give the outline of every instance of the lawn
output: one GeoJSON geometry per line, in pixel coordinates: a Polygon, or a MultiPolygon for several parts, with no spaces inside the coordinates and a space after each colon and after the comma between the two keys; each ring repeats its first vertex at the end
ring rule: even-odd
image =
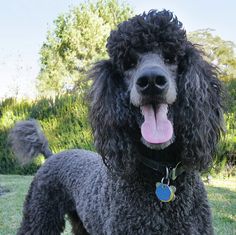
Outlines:
{"type": "MultiPolygon", "coordinates": [[[[212,207],[214,219],[214,223],[215,233],[218,235],[236,235],[236,177],[233,178],[225,179],[212,179],[211,183],[206,186],[207,188],[209,199],[212,207]]],[[[32,177],[30,176],[2,175],[0,175],[0,185],[10,190],[11,191],[4,195],[0,196],[0,235],[12,235],[16,234],[16,230],[21,220],[21,214],[24,198],[29,187],[32,177]]],[[[71,234],[69,225],[67,223],[66,230],[63,235],[67,235],[71,234]]]]}

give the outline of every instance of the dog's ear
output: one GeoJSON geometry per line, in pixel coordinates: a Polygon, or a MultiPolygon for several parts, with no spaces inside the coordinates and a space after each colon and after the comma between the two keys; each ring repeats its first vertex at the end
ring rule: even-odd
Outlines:
{"type": "Polygon", "coordinates": [[[215,153],[217,144],[221,133],[224,129],[223,113],[222,108],[222,94],[223,94],[221,82],[217,79],[217,72],[216,68],[204,60],[200,52],[194,48],[190,48],[180,67],[182,70],[177,82],[178,90],[177,115],[175,121],[177,124],[177,133],[181,133],[178,138],[183,150],[181,154],[181,158],[184,165],[199,170],[203,170],[211,166],[213,157],[215,153]]]}
{"type": "Polygon", "coordinates": [[[94,136],[96,149],[103,158],[106,165],[115,170],[124,170],[125,167],[128,167],[130,159],[127,158],[132,155],[128,153],[132,145],[130,142],[129,133],[130,128],[133,122],[131,117],[129,116],[131,112],[128,110],[130,109],[129,96],[124,80],[120,74],[114,69],[110,60],[105,60],[96,64],[90,73],[90,78],[92,78],[93,82],[90,92],[90,120],[94,136]]]}

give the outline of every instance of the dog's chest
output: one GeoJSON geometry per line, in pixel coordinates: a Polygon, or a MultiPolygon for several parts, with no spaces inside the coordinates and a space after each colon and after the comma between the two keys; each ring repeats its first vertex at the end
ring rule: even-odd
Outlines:
{"type": "Polygon", "coordinates": [[[93,197],[92,206],[87,207],[86,212],[86,217],[83,222],[87,230],[90,234],[110,234],[114,235],[125,234],[168,234],[175,229],[173,223],[174,220],[176,227],[184,227],[184,221],[186,221],[188,211],[184,204],[182,208],[178,206],[180,202],[162,203],[155,197],[155,186],[152,191],[149,186],[145,187],[135,184],[132,185],[117,183],[111,186],[105,185],[100,189],[100,193],[95,197],[93,197]],[[178,218],[179,222],[175,219],[178,218]]]}

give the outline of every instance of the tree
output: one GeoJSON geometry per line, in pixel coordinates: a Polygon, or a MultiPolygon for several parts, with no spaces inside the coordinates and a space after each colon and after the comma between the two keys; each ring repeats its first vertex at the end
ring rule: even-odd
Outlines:
{"type": "Polygon", "coordinates": [[[198,44],[202,48],[205,53],[205,56],[208,61],[216,65],[220,70],[220,76],[222,81],[228,82],[231,80],[235,80],[236,78],[236,64],[235,45],[233,42],[224,40],[219,36],[215,36],[212,34],[213,30],[211,29],[202,29],[204,30],[199,30],[192,32],[188,34],[189,40],[196,44],[198,44]]]}
{"type": "Polygon", "coordinates": [[[220,37],[216,35],[214,37],[212,29],[202,29],[204,30],[199,30],[189,33],[188,38],[194,43],[198,44],[202,48],[205,53],[205,56],[208,61],[216,65],[219,69],[219,74],[220,80],[224,81],[226,87],[227,92],[227,96],[226,102],[227,110],[232,113],[236,111],[236,56],[235,52],[236,50],[236,46],[233,42],[224,40],[220,37]]]}
{"type": "Polygon", "coordinates": [[[78,89],[82,91],[86,85],[86,82],[82,82],[85,75],[92,63],[107,56],[106,48],[105,45],[110,32],[119,23],[129,18],[133,13],[132,9],[128,6],[119,3],[118,0],[98,0],[96,3],[88,2],[81,4],[66,14],[61,15],[54,21],[55,27],[54,31],[49,31],[47,37],[46,41],[43,45],[40,52],[41,70],[37,80],[37,86],[40,94],[50,96],[61,95],[69,90],[78,89]]]}

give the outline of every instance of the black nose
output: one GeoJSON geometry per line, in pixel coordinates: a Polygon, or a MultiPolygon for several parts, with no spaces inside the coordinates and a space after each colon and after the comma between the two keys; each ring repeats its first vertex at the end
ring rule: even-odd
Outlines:
{"type": "Polygon", "coordinates": [[[158,68],[150,68],[148,69],[144,69],[139,76],[137,80],[136,85],[137,91],[143,95],[162,95],[168,88],[168,83],[167,74],[162,70],[158,68]]]}

